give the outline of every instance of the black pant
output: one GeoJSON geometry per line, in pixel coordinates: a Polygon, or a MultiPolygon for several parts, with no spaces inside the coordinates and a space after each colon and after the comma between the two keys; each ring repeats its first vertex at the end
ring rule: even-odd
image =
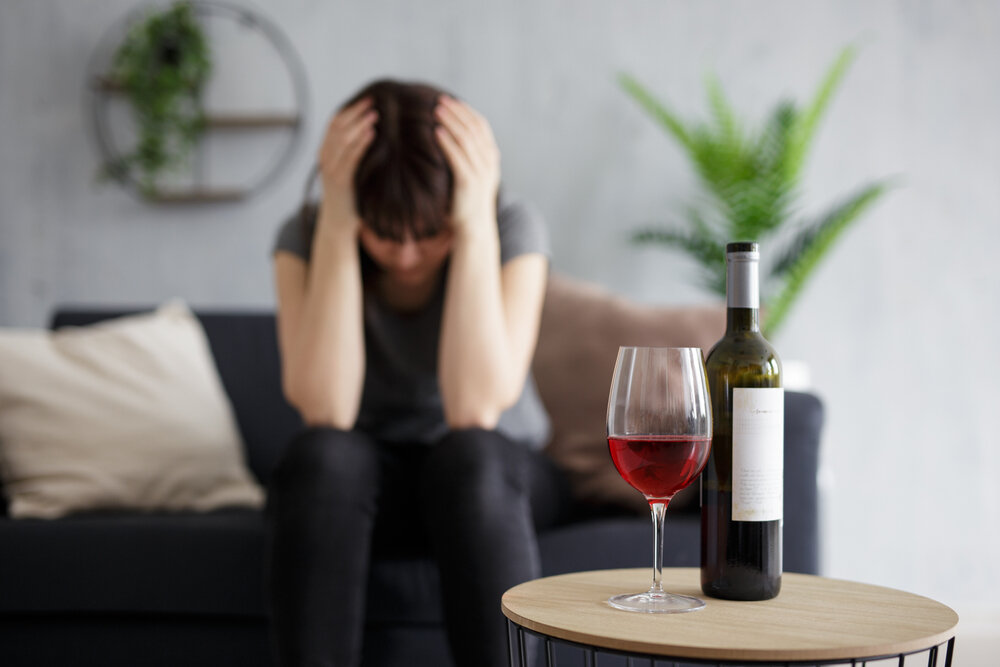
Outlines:
{"type": "Polygon", "coordinates": [[[456,665],[483,667],[507,664],[506,629],[498,603],[506,588],[542,575],[535,528],[554,524],[567,506],[566,482],[560,472],[544,456],[491,431],[476,429],[453,431],[434,446],[386,444],[358,431],[310,428],[290,444],[272,479],[269,497],[272,548],[270,589],[273,635],[281,666],[357,666],[360,660],[364,624],[367,575],[371,554],[424,543],[439,565],[447,635],[456,665]]]}

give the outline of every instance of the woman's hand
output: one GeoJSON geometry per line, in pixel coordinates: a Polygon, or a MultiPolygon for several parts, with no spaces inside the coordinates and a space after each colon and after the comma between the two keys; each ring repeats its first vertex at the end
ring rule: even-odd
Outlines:
{"type": "Polygon", "coordinates": [[[338,112],[330,122],[318,155],[318,159],[323,187],[323,195],[320,211],[320,225],[325,228],[343,230],[356,235],[361,223],[356,206],[354,194],[354,175],[358,164],[375,135],[374,125],[377,119],[377,112],[371,108],[371,99],[365,98],[338,112]]]}
{"type": "Polygon", "coordinates": [[[437,128],[437,137],[452,170],[454,178],[454,190],[451,213],[451,227],[460,238],[465,234],[496,230],[496,200],[500,179],[500,154],[491,129],[485,118],[466,104],[447,96],[442,96],[435,113],[441,125],[437,128]]]}

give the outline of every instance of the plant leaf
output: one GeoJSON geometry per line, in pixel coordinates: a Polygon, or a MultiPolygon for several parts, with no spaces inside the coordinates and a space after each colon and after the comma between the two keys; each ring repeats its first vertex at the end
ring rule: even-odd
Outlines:
{"type": "Polygon", "coordinates": [[[635,79],[629,75],[624,73],[619,75],[619,81],[625,91],[634,99],[680,143],[688,150],[691,146],[689,132],[682,121],[635,79]]]}
{"type": "Polygon", "coordinates": [[[633,234],[632,241],[638,244],[654,243],[674,247],[681,250],[696,260],[703,269],[703,281],[706,287],[716,294],[725,296],[725,243],[710,233],[709,228],[702,222],[696,225],[696,232],[688,234],[671,230],[652,228],[640,229],[633,234]]]}
{"type": "Polygon", "coordinates": [[[805,158],[819,123],[835,91],[856,55],[856,48],[852,45],[842,50],[825,75],[810,105],[799,118],[792,136],[787,165],[787,174],[790,179],[797,180],[801,172],[805,158]]]}
{"type": "Polygon", "coordinates": [[[772,232],[787,221],[796,185],[786,177],[787,149],[797,113],[789,103],[779,105],[757,138],[746,138],[740,128],[717,80],[709,80],[709,96],[715,122],[713,127],[701,126],[691,135],[695,166],[705,188],[714,196],[722,218],[727,221],[726,238],[756,240],[772,232]]]}
{"type": "Polygon", "coordinates": [[[738,154],[743,153],[742,147],[743,139],[740,125],[731,106],[726,98],[720,82],[715,75],[707,77],[706,86],[708,93],[710,107],[712,111],[717,130],[716,140],[720,145],[734,148],[733,153],[738,154]]]}
{"type": "Polygon", "coordinates": [[[783,322],[791,306],[799,295],[807,280],[841,235],[861,214],[878,200],[892,186],[888,181],[882,181],[867,186],[831,209],[815,224],[804,230],[797,236],[775,264],[770,276],[782,278],[785,283],[775,298],[769,301],[763,330],[767,337],[773,336],[783,322]]]}

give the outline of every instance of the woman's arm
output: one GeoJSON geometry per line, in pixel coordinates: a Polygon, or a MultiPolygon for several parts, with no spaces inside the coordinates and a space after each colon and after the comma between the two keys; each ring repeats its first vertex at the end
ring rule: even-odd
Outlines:
{"type": "Polygon", "coordinates": [[[501,266],[496,214],[496,198],[499,181],[499,153],[487,121],[469,107],[449,98],[443,98],[437,115],[442,124],[438,137],[456,179],[451,221],[454,238],[443,312],[438,371],[445,418],[451,428],[495,427],[503,410],[515,403],[523,387],[535,349],[547,276],[547,259],[538,253],[520,256],[501,266]]]}
{"type": "Polygon", "coordinates": [[[287,251],[275,254],[278,336],[282,362],[282,383],[286,398],[298,411],[308,425],[352,429],[357,418],[363,386],[365,363],[361,276],[357,239],[360,222],[354,206],[353,175],[357,164],[374,135],[375,115],[368,100],[363,100],[339,112],[331,122],[319,156],[324,193],[319,211],[309,264],[287,251]]]}

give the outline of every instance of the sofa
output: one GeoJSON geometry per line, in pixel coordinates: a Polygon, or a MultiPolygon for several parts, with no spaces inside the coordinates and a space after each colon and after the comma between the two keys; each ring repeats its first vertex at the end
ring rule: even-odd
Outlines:
{"type": "MultiPolygon", "coordinates": [[[[0,663],[8,667],[39,665],[262,667],[275,664],[270,650],[265,592],[265,522],[260,510],[223,509],[204,513],[90,512],[53,520],[12,519],[0,511],[0,663]]],[[[618,344],[692,345],[706,348],[721,335],[725,315],[721,307],[671,308],[635,305],[595,286],[557,275],[549,283],[533,374],[552,421],[552,439],[547,452],[567,470],[577,504],[571,520],[539,533],[544,575],[591,569],[650,566],[651,525],[641,497],[617,477],[606,451],[603,428],[607,392],[618,344]]],[[[265,487],[285,445],[301,424],[281,394],[273,313],[196,311],[206,333],[222,383],[235,411],[249,469],[265,487]]],[[[377,555],[370,574],[364,666],[446,666],[450,664],[442,625],[435,565],[421,552],[377,555]]],[[[818,569],[817,465],[824,406],[813,394],[786,392],[784,569],[815,574],[818,569]]],[[[700,535],[696,484],[669,508],[666,526],[665,566],[696,566],[700,535]]],[[[58,309],[52,326],[85,325],[125,311],[78,307],[58,309]]]]}

